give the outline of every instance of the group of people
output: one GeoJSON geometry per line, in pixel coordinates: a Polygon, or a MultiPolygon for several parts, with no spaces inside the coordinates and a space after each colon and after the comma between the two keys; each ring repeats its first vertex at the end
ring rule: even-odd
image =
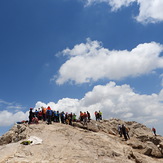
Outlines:
{"type": "MultiPolygon", "coordinates": [[[[71,125],[73,121],[78,121],[83,122],[84,126],[85,124],[86,126],[87,122],[90,122],[91,118],[90,112],[88,111],[84,112],[80,111],[79,119],[78,120],[75,113],[68,113],[63,111],[61,112],[53,110],[52,110],[50,106],[46,107],[42,107],[37,109],[34,111],[33,110],[35,109],[31,108],[30,107],[29,116],[29,124],[34,123],[38,123],[39,120],[47,121],[47,124],[51,124],[53,122],[59,122],[69,124],[71,125]]],[[[102,120],[102,113],[100,110],[99,112],[95,111],[95,117],[96,121],[101,120],[102,120]]]]}
{"type": "MultiPolygon", "coordinates": [[[[66,114],[64,111],[60,112],[58,111],[52,110],[50,106],[46,107],[48,108],[43,107],[39,108],[34,111],[34,109],[32,108],[30,108],[29,115],[29,119],[28,123],[30,124],[33,123],[37,124],[39,121],[40,120],[47,121],[47,124],[51,124],[53,122],[59,122],[67,124],[72,125],[72,122],[80,121],[83,125],[87,125],[87,122],[90,122],[91,118],[90,112],[89,111],[85,112],[80,111],[79,119],[78,120],[76,114],[71,112],[71,113],[66,112],[66,114]]],[[[101,112],[98,112],[97,115],[97,117],[101,117],[98,114],[101,112]]],[[[99,119],[103,119],[101,118],[96,118],[96,120],[99,119]]],[[[100,115],[102,115],[101,113],[100,115]]]]}
{"type": "MultiPolygon", "coordinates": [[[[58,111],[52,110],[50,106],[46,107],[42,107],[35,110],[35,112],[33,108],[30,108],[29,115],[29,124],[34,123],[38,123],[39,120],[47,121],[47,124],[51,124],[53,122],[59,122],[72,125],[72,122],[76,121],[80,121],[83,125],[87,125],[87,122],[90,122],[91,118],[90,112],[88,111],[84,112],[80,111],[79,119],[78,120],[76,114],[71,112],[72,113],[63,112],[65,111],[60,112],[58,111]]],[[[101,120],[102,120],[102,113],[100,110],[99,112],[95,111],[95,117],[96,121],[101,120]]]]}
{"type": "MultiPolygon", "coordinates": [[[[52,122],[55,122],[72,125],[72,122],[80,122],[84,125],[87,125],[88,121],[89,123],[91,119],[91,116],[89,112],[84,112],[80,111],[79,119],[76,118],[76,114],[71,112],[71,113],[66,112],[66,114],[64,111],[60,112],[58,111],[52,110],[50,106],[46,107],[48,108],[42,107],[33,111],[33,108],[30,108],[29,115],[29,119],[28,123],[30,124],[33,123],[37,124],[39,121],[40,120],[46,121],[48,125],[49,124],[52,124],[52,122]]],[[[129,134],[130,128],[125,126],[124,124],[118,124],[118,132],[121,138],[123,136],[126,141],[131,138],[130,137],[129,134]]],[[[102,120],[102,113],[100,110],[99,112],[95,111],[95,117],[96,121],[101,120],[102,120]]],[[[156,130],[153,126],[152,131],[153,133],[156,137],[156,130]]]]}
{"type": "MultiPolygon", "coordinates": [[[[130,129],[128,126],[127,128],[124,124],[120,125],[122,124],[118,124],[118,132],[121,138],[123,134],[125,140],[128,141],[126,140],[130,139],[129,133],[130,129]]],[[[152,129],[152,131],[155,136],[158,136],[156,134],[156,130],[153,126],[152,129]]]]}
{"type": "Polygon", "coordinates": [[[126,127],[124,124],[120,125],[122,124],[118,124],[118,132],[121,138],[123,134],[125,140],[128,141],[126,140],[130,139],[129,132],[130,128],[126,127]]]}
{"type": "Polygon", "coordinates": [[[91,118],[90,114],[87,110],[87,112],[84,112],[80,111],[80,117],[79,118],[80,122],[83,122],[83,125],[87,125],[87,122],[90,122],[91,118]]]}
{"type": "Polygon", "coordinates": [[[46,107],[48,108],[42,107],[40,108],[35,110],[34,112],[32,107],[31,109],[30,107],[29,116],[29,124],[34,123],[38,123],[39,120],[47,121],[47,124],[52,124],[52,122],[58,122],[65,123],[71,125],[72,125],[72,121],[76,121],[76,115],[75,113],[71,114],[73,113],[67,113],[67,112],[65,113],[64,111],[60,112],[58,111],[52,110],[50,106],[46,107]]]}
{"type": "Polygon", "coordinates": [[[96,121],[101,120],[102,120],[102,112],[100,110],[99,112],[95,111],[94,115],[95,113],[95,117],[96,121]]]}

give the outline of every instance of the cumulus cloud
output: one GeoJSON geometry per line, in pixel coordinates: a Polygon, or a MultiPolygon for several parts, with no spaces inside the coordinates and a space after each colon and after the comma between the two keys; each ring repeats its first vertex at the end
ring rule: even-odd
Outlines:
{"type": "Polygon", "coordinates": [[[163,51],[163,47],[161,44],[154,42],[140,44],[136,47],[130,51],[126,50],[110,50],[103,47],[101,42],[97,41],[92,41],[88,38],[86,44],[82,43],[74,46],[73,50],[68,48],[62,51],[63,55],[68,55],[69,59],[61,66],[59,70],[59,74],[56,81],[57,84],[62,84],[69,81],[73,81],[77,84],[86,83],[93,81],[96,81],[103,78],[111,80],[120,80],[126,77],[130,76],[134,77],[150,73],[154,70],[158,68],[163,68],[163,57],[160,57],[160,53],[163,51]]]}
{"type": "Polygon", "coordinates": [[[3,111],[0,111],[0,126],[10,126],[14,124],[16,122],[24,120],[28,120],[28,112],[25,112],[21,111],[25,109],[25,107],[21,106],[21,105],[14,102],[10,102],[0,99],[0,109],[3,111]]]}
{"type": "Polygon", "coordinates": [[[28,120],[28,112],[25,113],[21,111],[19,111],[15,113],[10,112],[6,110],[2,110],[4,111],[0,111],[0,126],[8,126],[12,125],[16,122],[24,120],[28,120]]]}
{"type": "Polygon", "coordinates": [[[163,21],[163,1],[161,0],[147,0],[149,1],[143,0],[137,0],[137,1],[140,6],[139,11],[139,15],[136,17],[137,21],[144,23],[153,23],[161,21],[163,21]]]}
{"type": "MultiPolygon", "coordinates": [[[[122,85],[118,85],[114,82],[110,82],[105,85],[99,85],[95,86],[92,90],[86,93],[83,98],[79,99],[65,98],[61,99],[56,103],[52,102],[46,103],[39,101],[35,104],[34,110],[38,109],[38,108],[50,106],[54,110],[64,111],[69,113],[71,112],[76,113],[78,118],[80,111],[90,111],[92,119],[94,119],[94,111],[102,111],[104,119],[115,118],[120,118],[120,119],[132,121],[132,120],[147,124],[159,123],[162,121],[163,111],[163,104],[162,100],[163,90],[161,90],[159,94],[154,94],[148,95],[135,93],[133,89],[127,84],[122,85]]],[[[18,121],[28,120],[28,112],[23,112],[19,111],[15,113],[12,113],[6,110],[0,111],[0,126],[9,126],[18,121]]]]}
{"type": "Polygon", "coordinates": [[[118,85],[117,86],[115,82],[109,82],[108,84],[104,85],[98,85],[94,87],[92,91],[86,93],[84,97],[81,99],[76,99],[64,98],[58,101],[57,103],[51,102],[47,104],[40,102],[36,103],[35,110],[37,107],[46,106],[51,106],[52,109],[61,111],[70,112],[76,113],[79,117],[79,112],[82,111],[88,111],[90,112],[93,119],[94,119],[94,112],[99,110],[103,112],[103,116],[105,120],[112,117],[117,118],[119,118],[125,120],[133,120],[144,123],[148,124],[153,123],[157,123],[162,120],[163,112],[163,103],[159,100],[162,95],[163,90],[161,90],[159,94],[153,94],[149,95],[143,94],[139,94],[135,93],[133,89],[128,85],[118,85]]]}
{"type": "Polygon", "coordinates": [[[61,111],[66,110],[70,112],[73,111],[73,112],[77,112],[78,104],[79,106],[79,101],[78,99],[64,98],[60,100],[56,103],[52,102],[50,102],[46,104],[40,101],[38,101],[35,105],[34,110],[39,109],[37,108],[46,107],[46,109],[49,105],[52,109],[52,110],[56,110],[61,111]]]}
{"type": "Polygon", "coordinates": [[[140,7],[139,8],[139,13],[137,17],[136,15],[136,19],[138,22],[145,23],[153,23],[161,21],[163,21],[163,1],[161,0],[128,0],[86,0],[86,6],[92,5],[92,4],[96,3],[100,3],[104,2],[111,6],[112,10],[112,11],[116,11],[122,7],[129,7],[127,6],[132,5],[133,2],[137,3],[140,7]]]}

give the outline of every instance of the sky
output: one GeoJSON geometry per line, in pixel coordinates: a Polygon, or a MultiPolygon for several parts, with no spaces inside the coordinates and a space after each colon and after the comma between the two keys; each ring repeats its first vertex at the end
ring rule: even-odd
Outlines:
{"type": "Polygon", "coordinates": [[[76,113],[78,116],[80,111],[89,111],[93,120],[95,111],[102,111],[104,119],[117,118],[127,121],[136,121],[144,124],[150,128],[155,127],[158,134],[163,135],[163,131],[162,127],[163,121],[163,32],[163,0],[45,0],[1,0],[0,3],[0,135],[8,131],[15,122],[24,120],[28,120],[29,108],[36,109],[49,106],[54,110],[76,113]]]}

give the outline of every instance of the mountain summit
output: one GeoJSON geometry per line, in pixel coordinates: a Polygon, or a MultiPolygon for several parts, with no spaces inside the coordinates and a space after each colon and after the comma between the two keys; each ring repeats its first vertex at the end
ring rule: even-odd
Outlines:
{"type": "Polygon", "coordinates": [[[39,122],[39,124],[16,124],[6,133],[0,137],[0,162],[3,163],[163,163],[163,137],[159,136],[160,135],[155,136],[150,129],[143,125],[134,121],[130,122],[125,122],[119,119],[112,119],[106,120],[96,121],[92,120],[85,126],[79,122],[74,122],[72,126],[64,124],[59,123],[55,123],[48,125],[44,122],[39,122]],[[122,137],[119,136],[117,129],[118,124],[123,124],[130,129],[129,133],[130,137],[127,141],[122,137]],[[28,145],[23,145],[22,143],[30,139],[31,137],[36,139],[28,145]],[[39,139],[39,143],[37,142],[39,139]]]}

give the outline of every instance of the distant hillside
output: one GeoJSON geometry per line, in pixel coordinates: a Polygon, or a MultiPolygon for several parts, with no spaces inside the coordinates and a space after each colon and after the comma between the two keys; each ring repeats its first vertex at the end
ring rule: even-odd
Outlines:
{"type": "Polygon", "coordinates": [[[12,129],[2,136],[0,138],[0,162],[3,163],[163,163],[163,137],[159,136],[154,136],[150,129],[143,125],[139,123],[135,122],[124,122],[118,119],[111,119],[109,120],[104,120],[97,122],[93,120],[86,126],[84,126],[79,122],[73,123],[73,126],[71,126],[59,123],[54,123],[48,126],[45,122],[41,122],[38,124],[20,124],[14,125],[12,129]],[[123,137],[120,137],[117,130],[117,125],[120,123],[125,125],[130,128],[130,133],[129,131],[130,139],[125,141],[123,137]],[[25,145],[21,144],[22,141],[27,140],[32,136],[34,136],[42,140],[42,144],[35,144],[25,145]]]}

